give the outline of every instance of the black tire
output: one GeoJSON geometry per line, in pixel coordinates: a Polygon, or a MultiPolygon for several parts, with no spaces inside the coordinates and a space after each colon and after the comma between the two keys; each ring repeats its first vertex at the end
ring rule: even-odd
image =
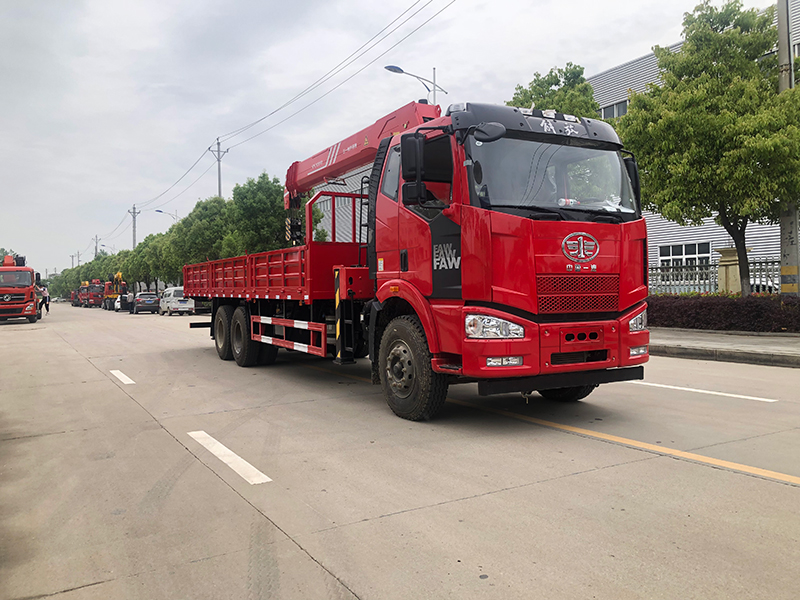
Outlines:
{"type": "Polygon", "coordinates": [[[543,397],[548,400],[563,402],[575,402],[581,400],[589,395],[598,385],[588,385],[584,386],[580,386],[561,388],[542,390],[537,391],[543,397]]]}
{"type": "Polygon", "coordinates": [[[31,323],[36,323],[38,319],[37,318],[35,315],[33,316],[28,316],[27,318],[30,324],[31,323]]]}
{"type": "Polygon", "coordinates": [[[231,337],[231,323],[234,311],[234,307],[229,305],[220,305],[214,317],[214,334],[215,344],[219,358],[223,360],[233,360],[233,355],[230,339],[231,337]]]}
{"type": "Polygon", "coordinates": [[[254,366],[258,362],[260,347],[260,343],[252,339],[251,334],[251,326],[248,312],[245,307],[241,306],[235,309],[232,320],[230,342],[232,352],[237,365],[244,367],[254,366]]]}
{"type": "Polygon", "coordinates": [[[441,409],[445,403],[448,386],[447,376],[433,371],[431,364],[431,357],[423,327],[416,315],[404,315],[393,319],[385,329],[381,338],[379,356],[379,367],[382,389],[389,406],[398,417],[414,421],[428,420],[434,417],[441,409]]]}

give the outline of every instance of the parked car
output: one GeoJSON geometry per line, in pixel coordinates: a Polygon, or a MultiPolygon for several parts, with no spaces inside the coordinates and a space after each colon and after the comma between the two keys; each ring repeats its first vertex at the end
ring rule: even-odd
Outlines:
{"type": "Polygon", "coordinates": [[[163,316],[165,313],[170,317],[173,313],[184,314],[193,314],[195,306],[193,299],[184,297],[183,287],[173,287],[165,289],[161,296],[159,307],[159,314],[163,316]]]}
{"type": "Polygon", "coordinates": [[[114,304],[114,311],[118,313],[121,309],[121,300],[119,296],[115,299],[114,304]]]}
{"type": "Polygon", "coordinates": [[[134,302],[133,313],[137,314],[141,312],[147,312],[154,313],[159,310],[158,295],[154,292],[141,292],[136,294],[134,302]]]}

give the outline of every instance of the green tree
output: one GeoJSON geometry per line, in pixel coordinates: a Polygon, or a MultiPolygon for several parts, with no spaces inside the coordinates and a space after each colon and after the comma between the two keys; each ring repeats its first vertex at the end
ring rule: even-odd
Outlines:
{"type": "Polygon", "coordinates": [[[683,19],[684,44],[677,53],[658,47],[654,49],[662,75],[661,85],[651,85],[645,93],[632,93],[627,114],[620,119],[619,130],[626,147],[636,153],[642,172],[643,198],[647,207],[682,225],[695,225],[713,215],[731,237],[737,250],[743,296],[750,293],[749,267],[744,235],[749,222],[774,222],[779,214],[780,202],[776,198],[797,198],[800,191],[800,98],[793,89],[778,95],[776,57],[771,54],[778,36],[773,24],[773,8],[760,15],[756,10],[743,11],[739,0],[729,1],[718,9],[705,0],[683,19]]]}
{"type": "Polygon", "coordinates": [[[592,86],[584,79],[584,67],[568,62],[564,68],[553,68],[544,76],[536,72],[532,81],[525,87],[517,84],[513,98],[505,104],[509,106],[528,108],[532,106],[541,110],[551,109],[563,113],[583,117],[596,118],[600,107],[594,99],[592,86]]]}

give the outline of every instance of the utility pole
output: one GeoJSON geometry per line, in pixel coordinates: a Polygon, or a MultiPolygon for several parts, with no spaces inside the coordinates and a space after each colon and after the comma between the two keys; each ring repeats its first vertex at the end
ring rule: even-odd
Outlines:
{"type": "Polygon", "coordinates": [[[136,244],[136,219],[137,215],[141,213],[141,210],[137,211],[134,203],[132,210],[127,211],[132,215],[132,233],[133,237],[132,250],[135,250],[136,244]]]}
{"type": "MultiPolygon", "coordinates": [[[[798,215],[797,199],[784,199],[786,206],[781,212],[780,223],[781,245],[781,297],[799,296],[800,241],[798,237],[800,222],[798,215]]],[[[779,94],[793,87],[793,80],[789,20],[789,0],[777,0],[778,16],[778,51],[779,73],[779,94]]]]}
{"type": "Polygon", "coordinates": [[[78,266],[80,266],[80,257],[81,253],[79,252],[78,251],[76,257],[77,255],[78,266]]]}
{"type": "Polygon", "coordinates": [[[70,255],[71,261],[71,268],[74,268],[74,260],[76,255],[75,254],[71,254],[73,255],[70,255]]]}
{"type": "Polygon", "coordinates": [[[228,152],[229,150],[221,151],[219,138],[217,138],[216,146],[216,150],[212,149],[214,147],[209,147],[208,150],[216,157],[218,164],[218,195],[221,199],[222,195],[221,170],[221,162],[222,156],[228,152]]]}
{"type": "Polygon", "coordinates": [[[92,239],[94,239],[95,245],[94,258],[97,258],[98,250],[99,237],[96,233],[96,236],[92,239]]]}

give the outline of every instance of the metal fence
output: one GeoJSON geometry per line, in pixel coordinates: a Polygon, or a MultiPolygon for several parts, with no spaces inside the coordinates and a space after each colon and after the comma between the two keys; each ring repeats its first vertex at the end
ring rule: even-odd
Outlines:
{"type": "Polygon", "coordinates": [[[698,265],[663,266],[652,266],[648,267],[649,283],[649,293],[654,294],[676,294],[690,292],[716,292],[718,288],[718,272],[716,264],[700,264],[698,265]]]}
{"type": "MultiPolygon", "coordinates": [[[[649,290],[651,294],[676,294],[689,292],[708,293],[717,292],[719,288],[718,279],[718,263],[672,266],[652,266],[648,267],[649,283],[649,290]]],[[[780,259],[770,257],[768,258],[755,258],[750,260],[750,274],[751,288],[753,292],[777,293],[780,289],[780,259]]]]}
{"type": "Polygon", "coordinates": [[[750,274],[751,288],[753,292],[779,293],[781,289],[780,280],[781,266],[781,262],[779,258],[768,257],[770,258],[757,258],[749,260],[750,268],[750,274]]]}

